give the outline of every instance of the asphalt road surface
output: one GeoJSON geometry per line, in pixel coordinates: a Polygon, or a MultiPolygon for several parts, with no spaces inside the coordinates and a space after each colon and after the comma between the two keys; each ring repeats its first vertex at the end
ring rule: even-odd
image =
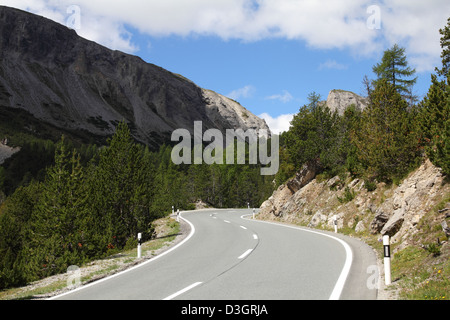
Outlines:
{"type": "Polygon", "coordinates": [[[135,268],[79,288],[53,299],[80,300],[171,300],[175,299],[186,300],[293,300],[376,299],[377,291],[373,284],[377,273],[372,270],[377,264],[375,254],[368,246],[354,239],[337,234],[252,220],[252,210],[211,210],[184,212],[181,217],[191,225],[191,233],[181,244],[160,257],[151,259],[135,268]]]}

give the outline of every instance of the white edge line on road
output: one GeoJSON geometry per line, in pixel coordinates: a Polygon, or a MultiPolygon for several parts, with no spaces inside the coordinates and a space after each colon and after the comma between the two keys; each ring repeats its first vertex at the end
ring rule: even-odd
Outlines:
{"type": "Polygon", "coordinates": [[[242,255],[237,258],[239,259],[243,259],[253,251],[253,249],[248,249],[247,251],[242,254],[242,255]]]}
{"type": "Polygon", "coordinates": [[[160,258],[173,251],[185,243],[193,236],[195,232],[195,228],[193,224],[184,218],[182,216],[180,212],[180,217],[183,221],[187,222],[190,226],[191,230],[190,234],[182,241],[178,244],[172,248],[150,259],[135,266],[125,270],[113,275],[109,276],[88,284],[81,286],[77,288],[61,294],[50,298],[46,300],[54,300],[60,297],[74,293],[103,282],[111,279],[146,265],[160,258]]]}
{"type": "MultiPolygon", "coordinates": [[[[323,233],[316,231],[278,223],[266,221],[258,220],[246,219],[248,220],[280,226],[299,230],[317,234],[331,238],[337,241],[342,244],[346,252],[346,260],[343,268],[339,277],[329,298],[329,300],[339,300],[341,294],[350,271],[353,260],[353,254],[351,249],[349,245],[344,241],[334,236],[323,233]]],[[[241,216],[242,220],[246,216],[250,216],[247,214],[241,216]]]]}
{"type": "Polygon", "coordinates": [[[203,283],[201,282],[197,282],[193,284],[171,295],[163,299],[164,300],[171,300],[180,295],[192,289],[201,284],[203,283]]]}

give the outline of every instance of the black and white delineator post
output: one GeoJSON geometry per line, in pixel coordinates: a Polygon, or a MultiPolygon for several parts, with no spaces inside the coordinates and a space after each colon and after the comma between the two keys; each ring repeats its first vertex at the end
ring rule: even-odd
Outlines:
{"type": "Polygon", "coordinates": [[[255,208],[253,208],[253,219],[255,219],[255,208]]]}
{"type": "Polygon", "coordinates": [[[137,258],[141,258],[141,244],[142,234],[140,233],[138,233],[138,241],[137,254],[137,258]]]}
{"type": "Polygon", "coordinates": [[[385,284],[390,286],[391,282],[391,272],[390,259],[391,261],[390,254],[390,239],[388,235],[384,235],[386,236],[383,236],[384,259],[385,277],[385,284]]]}
{"type": "Polygon", "coordinates": [[[179,221],[180,212],[179,209],[177,209],[176,220],[178,223],[179,221]]]}
{"type": "Polygon", "coordinates": [[[334,217],[334,228],[336,234],[338,231],[338,219],[336,215],[334,217]]]}

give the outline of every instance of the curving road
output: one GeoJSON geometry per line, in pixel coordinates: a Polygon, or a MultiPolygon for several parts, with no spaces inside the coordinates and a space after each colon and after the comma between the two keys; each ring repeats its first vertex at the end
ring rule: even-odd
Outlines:
{"type": "Polygon", "coordinates": [[[55,298],[71,300],[105,300],[109,299],[120,300],[170,300],[174,299],[191,300],[265,300],[348,299],[376,299],[377,290],[367,285],[369,277],[374,276],[367,272],[369,266],[377,266],[375,254],[369,247],[356,240],[330,233],[269,223],[251,219],[251,210],[216,210],[184,212],[181,217],[191,225],[191,232],[188,238],[179,245],[162,256],[153,259],[121,274],[96,282],[55,298]]]}

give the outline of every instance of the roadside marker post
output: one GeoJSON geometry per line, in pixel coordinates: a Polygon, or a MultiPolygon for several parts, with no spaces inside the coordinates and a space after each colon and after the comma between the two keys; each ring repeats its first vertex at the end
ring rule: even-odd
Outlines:
{"type": "Polygon", "coordinates": [[[336,234],[338,231],[338,221],[337,221],[338,219],[336,215],[334,217],[334,229],[336,234]]]}
{"type": "Polygon", "coordinates": [[[253,208],[253,219],[255,219],[255,208],[253,208]]]}
{"type": "Polygon", "coordinates": [[[385,274],[385,283],[386,285],[390,285],[391,283],[391,269],[390,262],[391,264],[390,251],[390,239],[388,235],[384,235],[386,236],[383,236],[384,258],[385,274]]]}
{"type": "Polygon", "coordinates": [[[179,222],[179,218],[180,212],[178,208],[177,211],[176,221],[179,222]]]}
{"type": "Polygon", "coordinates": [[[140,233],[138,233],[138,242],[137,253],[137,257],[138,259],[141,258],[141,244],[142,234],[140,233]]]}

